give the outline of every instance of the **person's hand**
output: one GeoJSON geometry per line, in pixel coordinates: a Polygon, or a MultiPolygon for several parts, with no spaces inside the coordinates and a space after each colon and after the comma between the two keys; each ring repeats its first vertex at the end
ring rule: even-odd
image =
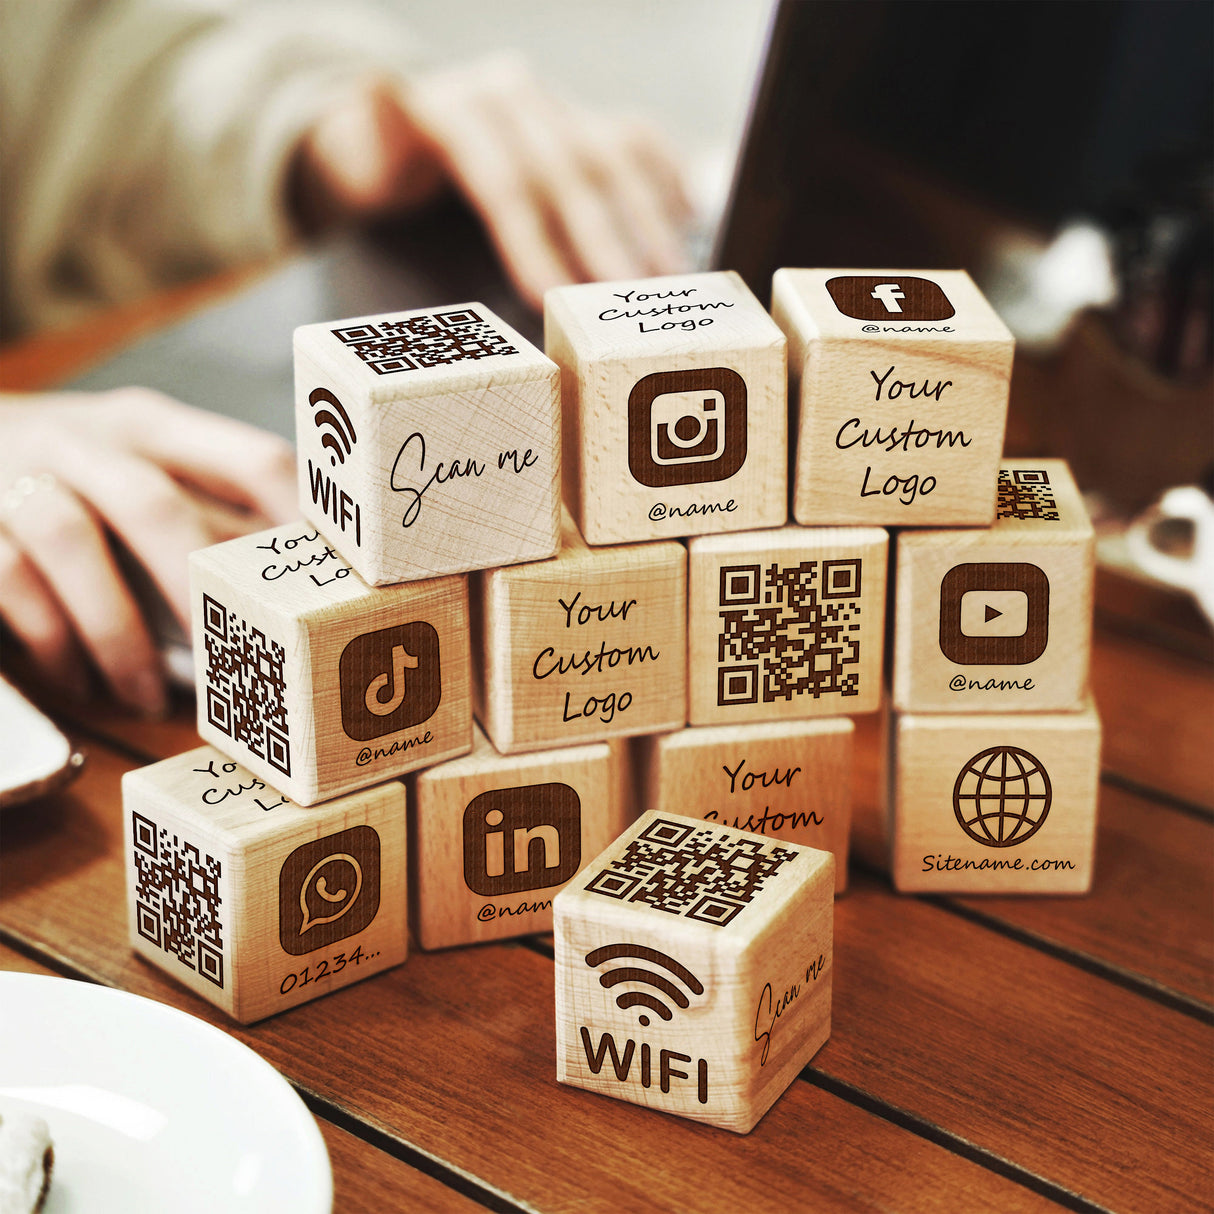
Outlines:
{"type": "Polygon", "coordinates": [[[188,633],[190,616],[187,555],[192,550],[297,516],[293,450],[286,441],[245,424],[198,410],[146,389],[128,388],[101,394],[54,393],[43,396],[0,396],[0,619],[46,679],[81,697],[88,689],[87,656],[120,701],[142,712],[156,714],[166,707],[165,685],[156,646],[109,542],[107,531],[124,545],[148,573],[188,633]]]}
{"type": "Polygon", "coordinates": [[[679,272],[687,268],[681,237],[691,212],[672,153],[646,123],[581,112],[549,95],[516,57],[500,56],[421,77],[405,86],[372,83],[314,126],[298,151],[295,179],[298,201],[315,225],[342,218],[369,218],[416,207],[452,183],[479,213],[518,292],[533,306],[540,307],[545,289],[571,282],[624,279],[679,272]]]}

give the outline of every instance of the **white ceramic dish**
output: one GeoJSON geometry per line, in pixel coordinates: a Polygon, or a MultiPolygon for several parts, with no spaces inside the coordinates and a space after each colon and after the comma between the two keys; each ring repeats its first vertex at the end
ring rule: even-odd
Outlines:
{"type": "Polygon", "coordinates": [[[326,1148],[314,1118],[281,1075],[251,1050],[207,1023],[154,1001],[86,983],[20,973],[0,972],[0,1106],[41,1116],[49,1123],[57,1154],[53,1182],[43,1214],[247,1214],[331,1214],[332,1180],[326,1148]]]}

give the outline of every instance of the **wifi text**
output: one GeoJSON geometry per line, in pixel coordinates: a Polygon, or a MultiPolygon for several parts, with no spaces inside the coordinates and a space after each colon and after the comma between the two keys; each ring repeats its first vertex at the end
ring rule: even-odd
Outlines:
{"type": "Polygon", "coordinates": [[[673,1081],[693,1081],[696,1086],[696,1098],[700,1104],[707,1104],[709,1097],[709,1074],[708,1061],[703,1058],[695,1060],[690,1056],[664,1048],[655,1050],[647,1043],[639,1043],[629,1038],[621,1051],[611,1033],[602,1033],[597,1046],[593,1046],[590,1030],[582,1025],[580,1035],[588,1067],[594,1076],[602,1073],[608,1057],[616,1080],[625,1084],[633,1074],[644,1088],[650,1088],[654,1079],[653,1054],[657,1055],[657,1077],[660,1090],[665,1094],[670,1093],[673,1081]],[[695,1061],[694,1069],[684,1070],[676,1069],[675,1063],[690,1065],[695,1061]],[[638,1060],[638,1066],[633,1070],[634,1057],[638,1060]]]}

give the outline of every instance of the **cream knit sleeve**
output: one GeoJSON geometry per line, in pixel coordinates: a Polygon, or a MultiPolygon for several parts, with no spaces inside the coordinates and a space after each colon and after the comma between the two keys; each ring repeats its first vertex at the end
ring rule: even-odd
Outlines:
{"type": "Polygon", "coordinates": [[[226,0],[0,0],[0,255],[3,261],[4,326],[9,330],[70,322],[101,303],[127,301],[167,283],[281,251],[293,237],[284,205],[284,178],[293,148],[318,117],[364,79],[408,75],[419,58],[392,10],[370,5],[226,0]]]}

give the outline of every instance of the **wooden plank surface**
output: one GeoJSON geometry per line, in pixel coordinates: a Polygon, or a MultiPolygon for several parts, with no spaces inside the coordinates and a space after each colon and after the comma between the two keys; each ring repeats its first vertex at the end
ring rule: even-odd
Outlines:
{"type": "MultiPolygon", "coordinates": [[[[879,1103],[879,1116],[805,1082],[798,1083],[748,1139],[692,1141],[710,1131],[556,1087],[552,1079],[551,962],[525,947],[499,946],[416,956],[403,968],[237,1034],[320,1100],[414,1150],[481,1178],[486,1190],[538,1208],[559,1208],[589,1191],[602,1201],[683,1202],[708,1178],[713,1197],[761,1210],[842,1193],[841,1209],[862,1207],[901,1193],[901,1208],[916,1208],[893,1176],[860,1161],[848,1142],[906,1161],[945,1190],[1010,1184],[1007,1194],[986,1193],[993,1209],[1029,1193],[991,1170],[1003,1159],[1011,1169],[1118,1209],[1179,1209],[1201,1173],[1209,1133],[1196,1112],[1212,1094],[1201,1079],[1210,1031],[1195,1020],[926,902],[894,898],[882,883],[864,879],[839,905],[835,1035],[813,1065],[821,1080],[849,1086],[879,1103]],[[973,1143],[991,1159],[983,1168],[897,1125],[900,1110],[924,1119],[947,1140],[973,1143]],[[1083,1145],[1124,1136],[1127,1168],[1111,1170],[1083,1145]],[[543,1127],[546,1155],[518,1148],[519,1126],[543,1127]],[[804,1124],[823,1154],[806,1159],[804,1124]],[[586,1160],[585,1142],[613,1144],[586,1160]],[[645,1142],[649,1163],[631,1154],[633,1141],[645,1142]],[[579,1160],[576,1169],[551,1166],[561,1156],[579,1160]],[[1156,1160],[1168,1159],[1172,1175],[1153,1173],[1156,1160]]],[[[5,833],[3,923],[22,938],[117,985],[161,998],[215,1020],[211,1009],[130,955],[122,922],[119,774],[132,763],[94,742],[89,766],[77,784],[5,833]]]]}
{"type": "Polygon", "coordinates": [[[939,1191],[975,1194],[987,1209],[1043,1209],[1052,1205],[1028,1189],[809,1083],[798,1082],[753,1134],[725,1141],[711,1130],[560,1087],[554,1082],[551,960],[520,946],[494,946],[415,956],[401,968],[249,1029],[240,1029],[129,952],[122,912],[118,777],[130,762],[95,746],[91,765],[76,786],[8,833],[0,876],[4,925],[24,941],[56,958],[73,958],[89,976],[173,1004],[231,1030],[324,1104],[415,1152],[482,1179],[486,1201],[497,1197],[542,1209],[714,1209],[722,1203],[759,1210],[798,1208],[810,1200],[820,1209],[934,1209],[939,1191]],[[926,1181],[922,1193],[906,1192],[907,1169],[926,1181]],[[806,1125],[813,1125],[812,1150],[806,1150],[806,1125]],[[521,1147],[542,1137],[543,1151],[521,1147]]]}
{"type": "Polygon", "coordinates": [[[1104,770],[1214,812],[1214,669],[1206,663],[1100,628],[1093,650],[1092,687],[1105,724],[1104,770]]]}

